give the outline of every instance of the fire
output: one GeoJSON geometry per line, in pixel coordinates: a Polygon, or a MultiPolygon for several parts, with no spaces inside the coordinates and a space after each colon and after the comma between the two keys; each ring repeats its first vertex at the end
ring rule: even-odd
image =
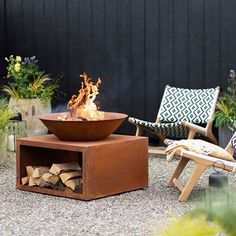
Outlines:
{"type": "Polygon", "coordinates": [[[83,74],[79,77],[83,78],[83,82],[81,84],[81,88],[78,95],[73,95],[67,105],[67,110],[71,111],[70,112],[70,117],[57,117],[62,120],[74,119],[74,118],[82,120],[100,120],[104,119],[104,112],[98,111],[97,105],[95,103],[96,96],[99,94],[99,86],[101,83],[101,81],[99,77],[96,83],[92,82],[92,78],[89,78],[87,74],[83,74]]]}

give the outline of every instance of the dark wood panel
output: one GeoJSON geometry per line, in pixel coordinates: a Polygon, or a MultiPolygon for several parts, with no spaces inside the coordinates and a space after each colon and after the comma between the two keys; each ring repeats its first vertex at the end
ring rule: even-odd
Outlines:
{"type": "Polygon", "coordinates": [[[188,40],[189,32],[189,18],[189,2],[185,0],[181,0],[177,1],[174,1],[174,14],[173,18],[174,24],[174,45],[173,49],[174,57],[173,69],[174,73],[174,83],[179,87],[188,87],[189,77],[188,57],[189,51],[189,38],[188,40]]]}
{"type": "Polygon", "coordinates": [[[163,91],[167,83],[168,84],[173,86],[175,81],[174,80],[174,25],[174,0],[159,0],[159,4],[160,10],[159,9],[160,17],[159,26],[160,48],[160,65],[159,63],[160,71],[160,89],[162,95],[163,91]]]}
{"type": "Polygon", "coordinates": [[[120,110],[121,103],[120,102],[120,88],[122,80],[119,76],[119,59],[118,55],[119,51],[118,44],[118,39],[119,35],[118,28],[118,0],[105,0],[104,3],[104,35],[105,42],[104,47],[104,74],[102,79],[101,92],[103,96],[101,107],[104,111],[109,109],[116,112],[120,110]]]}
{"type": "Polygon", "coordinates": [[[7,48],[7,57],[11,54],[21,54],[22,52],[22,41],[23,43],[22,36],[22,31],[20,25],[21,27],[23,23],[22,12],[22,4],[21,0],[8,0],[10,1],[5,1],[5,11],[6,26],[7,48]]]}
{"type": "Polygon", "coordinates": [[[209,0],[204,4],[205,14],[204,18],[205,22],[205,29],[204,33],[205,37],[204,36],[205,44],[205,76],[204,87],[216,86],[219,82],[219,60],[220,62],[219,53],[219,47],[220,43],[219,30],[220,29],[219,24],[219,5],[220,7],[219,2],[221,0],[209,0]]]}
{"type": "Polygon", "coordinates": [[[189,87],[192,88],[201,88],[201,87],[204,83],[204,70],[205,66],[204,51],[204,17],[203,2],[205,1],[194,0],[190,0],[189,3],[189,87]]]}
{"type": "MultiPolygon", "coordinates": [[[[3,50],[0,50],[0,64],[3,65],[4,65],[4,55],[6,52],[5,29],[5,13],[4,8],[5,8],[4,4],[4,0],[0,0],[0,48],[3,50]]],[[[0,69],[0,78],[1,78],[2,78],[4,73],[3,66],[1,66],[0,69]]],[[[0,79],[0,82],[1,80],[3,79],[0,79]]]]}
{"type": "MultiPolygon", "coordinates": [[[[236,6],[236,1],[232,0],[230,0],[225,3],[224,2],[226,9],[225,8],[224,11],[226,15],[224,16],[227,21],[224,27],[226,28],[227,41],[226,42],[222,42],[222,46],[225,43],[227,43],[227,60],[228,70],[231,69],[236,69],[236,46],[235,42],[236,34],[236,15],[234,10],[236,6]]],[[[223,81],[225,85],[226,85],[226,81],[223,81]]],[[[228,77],[228,72],[227,75],[228,77]]]]}
{"type": "Polygon", "coordinates": [[[47,53],[48,49],[45,45],[47,38],[47,36],[45,30],[46,25],[45,18],[45,6],[44,1],[32,0],[33,6],[33,14],[32,19],[29,19],[29,22],[32,22],[32,26],[33,30],[31,37],[30,35],[31,39],[33,36],[33,41],[31,41],[33,45],[33,48],[32,45],[30,47],[32,51],[31,54],[36,56],[39,60],[40,66],[45,69],[47,68],[47,53]]]}
{"type": "MultiPolygon", "coordinates": [[[[219,4],[219,39],[220,43],[219,48],[219,84],[223,87],[225,87],[227,82],[226,78],[228,78],[229,71],[232,67],[232,69],[236,69],[236,65],[235,61],[233,65],[229,65],[228,52],[230,49],[229,44],[232,40],[229,40],[229,27],[230,27],[229,23],[231,20],[229,21],[229,14],[231,13],[228,9],[229,5],[231,8],[231,2],[233,2],[234,3],[233,10],[235,6],[236,7],[235,1],[232,0],[228,1],[220,1],[219,4]]],[[[233,24],[235,24],[236,17],[232,23],[233,24]]],[[[236,52],[236,47],[232,50],[234,51],[235,50],[236,52]]],[[[235,35],[236,38],[236,32],[234,29],[235,35]]]]}
{"type": "MultiPolygon", "coordinates": [[[[150,120],[154,120],[157,113],[161,98],[166,84],[183,87],[196,88],[212,87],[217,85],[226,86],[226,79],[228,75],[228,69],[236,69],[236,15],[234,11],[236,4],[235,0],[178,0],[58,0],[0,0],[0,35],[6,33],[4,41],[4,36],[0,38],[0,45],[4,48],[0,52],[1,61],[10,54],[18,54],[24,56],[36,55],[45,71],[54,75],[64,73],[61,89],[66,93],[68,99],[73,94],[78,92],[81,81],[79,75],[85,71],[92,77],[101,77],[102,81],[99,103],[102,110],[123,112],[131,115],[150,120]]],[[[123,128],[128,132],[131,126],[127,124],[123,128]]],[[[5,74],[1,66],[0,73],[5,74]]],[[[61,104],[65,107],[66,99],[61,104]]]]}
{"type": "Polygon", "coordinates": [[[119,100],[120,98],[120,109],[125,113],[130,113],[131,99],[130,94],[130,90],[132,85],[131,80],[131,1],[129,0],[118,0],[118,23],[117,29],[119,33],[118,36],[118,69],[117,74],[120,81],[119,93],[120,93],[119,100]]]}
{"type": "MultiPolygon", "coordinates": [[[[54,74],[58,71],[56,71],[57,65],[57,59],[55,56],[57,53],[57,46],[56,29],[55,31],[56,25],[56,14],[55,9],[56,5],[54,0],[49,1],[45,0],[44,3],[44,25],[45,37],[44,46],[47,50],[46,51],[46,61],[45,59],[46,70],[50,73],[54,74]]],[[[65,55],[60,55],[63,56],[65,55]]]]}
{"type": "Polygon", "coordinates": [[[22,24],[17,26],[17,29],[21,28],[20,43],[22,44],[21,49],[22,53],[26,56],[31,56],[35,54],[35,52],[36,42],[34,32],[35,34],[34,27],[34,16],[33,18],[34,12],[34,1],[30,0],[26,0],[21,2],[22,3],[21,18],[20,17],[21,21],[22,24]]]}
{"type": "Polygon", "coordinates": [[[81,84],[80,74],[83,73],[83,68],[82,70],[81,65],[82,57],[81,52],[80,21],[80,1],[76,0],[71,0],[69,1],[68,2],[68,53],[68,71],[67,75],[69,79],[68,78],[68,82],[67,86],[71,94],[67,95],[69,96],[78,93],[79,88],[81,84]]]}
{"type": "Polygon", "coordinates": [[[92,44],[93,50],[91,53],[93,54],[91,63],[90,68],[91,71],[93,76],[97,78],[100,77],[102,81],[102,83],[100,87],[99,104],[98,104],[101,108],[102,110],[106,109],[103,104],[109,102],[110,94],[110,89],[108,86],[107,81],[110,79],[106,76],[105,69],[105,24],[104,26],[105,20],[105,4],[104,0],[100,0],[100,1],[93,0],[92,3],[92,44]]]}
{"type": "Polygon", "coordinates": [[[161,97],[160,85],[160,71],[159,67],[160,61],[160,47],[159,20],[160,19],[159,14],[160,9],[159,6],[159,1],[155,0],[146,0],[145,3],[145,62],[145,76],[144,74],[145,82],[145,90],[144,97],[145,95],[144,103],[145,101],[144,108],[144,118],[151,121],[155,121],[158,111],[158,109],[161,97]]]}
{"type": "Polygon", "coordinates": [[[130,93],[129,91],[130,96],[130,100],[129,115],[133,116],[137,116],[144,117],[144,101],[145,97],[144,92],[145,83],[144,64],[144,52],[145,54],[144,45],[144,6],[144,0],[131,0],[131,49],[130,47],[131,53],[131,62],[130,93]]]}
{"type": "Polygon", "coordinates": [[[54,68],[55,70],[54,74],[58,74],[59,73],[63,75],[63,79],[62,80],[61,85],[64,89],[64,92],[70,97],[71,95],[69,89],[68,82],[71,83],[71,82],[68,76],[68,2],[70,1],[60,0],[54,0],[55,18],[55,22],[54,29],[55,33],[54,37],[54,42],[56,49],[53,55],[53,60],[54,60],[56,64],[54,68]]]}
{"type": "Polygon", "coordinates": [[[81,59],[78,63],[80,64],[81,70],[89,74],[93,73],[91,66],[93,61],[93,53],[92,32],[92,1],[90,0],[85,0],[87,1],[80,0],[80,13],[79,11],[80,19],[80,26],[79,24],[80,30],[80,44],[81,52],[80,50],[81,55],[81,59]]]}

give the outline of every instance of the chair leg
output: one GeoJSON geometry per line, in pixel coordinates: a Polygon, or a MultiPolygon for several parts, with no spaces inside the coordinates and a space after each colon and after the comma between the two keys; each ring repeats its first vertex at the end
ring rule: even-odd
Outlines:
{"type": "Polygon", "coordinates": [[[187,139],[193,139],[196,133],[196,131],[192,129],[190,129],[188,133],[188,135],[187,139]]]}
{"type": "Polygon", "coordinates": [[[175,170],[172,174],[170,178],[168,183],[168,187],[170,187],[174,186],[173,180],[176,178],[177,180],[178,178],[181,174],[187,163],[188,163],[189,159],[187,158],[182,157],[177,166],[175,170]]]}
{"type": "Polygon", "coordinates": [[[164,141],[166,138],[166,136],[165,135],[158,132],[152,132],[156,135],[157,135],[160,140],[164,143],[164,141]]]}
{"type": "Polygon", "coordinates": [[[196,165],[193,172],[187,182],[187,183],[184,188],[180,195],[179,200],[179,201],[183,202],[187,201],[188,198],[193,189],[197,182],[199,178],[203,172],[207,167],[208,166],[204,165],[196,163],[196,165]]]}
{"type": "Polygon", "coordinates": [[[211,141],[213,143],[217,145],[218,145],[218,141],[215,137],[211,131],[210,130],[207,134],[207,136],[211,141]]]}
{"type": "Polygon", "coordinates": [[[136,125],[136,132],[135,136],[141,136],[143,133],[143,128],[140,126],[136,125]]]}

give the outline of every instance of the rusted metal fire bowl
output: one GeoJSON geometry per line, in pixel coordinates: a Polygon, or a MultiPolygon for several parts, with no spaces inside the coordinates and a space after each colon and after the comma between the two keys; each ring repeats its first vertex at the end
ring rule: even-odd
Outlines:
{"type": "Polygon", "coordinates": [[[65,113],[55,113],[43,115],[39,117],[39,118],[50,131],[61,140],[76,141],[91,141],[102,140],[106,138],[116,130],[127,117],[126,114],[110,112],[105,112],[104,120],[88,121],[67,120],[63,121],[58,119],[57,117],[65,113]]]}

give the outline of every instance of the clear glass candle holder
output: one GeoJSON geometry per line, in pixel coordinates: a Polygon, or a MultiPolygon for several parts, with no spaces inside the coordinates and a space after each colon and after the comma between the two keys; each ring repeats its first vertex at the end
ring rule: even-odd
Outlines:
{"type": "Polygon", "coordinates": [[[12,124],[8,126],[6,132],[7,146],[7,150],[13,152],[17,151],[16,150],[16,140],[17,138],[26,136],[27,131],[26,130],[26,122],[24,121],[12,121],[12,124]]]}

